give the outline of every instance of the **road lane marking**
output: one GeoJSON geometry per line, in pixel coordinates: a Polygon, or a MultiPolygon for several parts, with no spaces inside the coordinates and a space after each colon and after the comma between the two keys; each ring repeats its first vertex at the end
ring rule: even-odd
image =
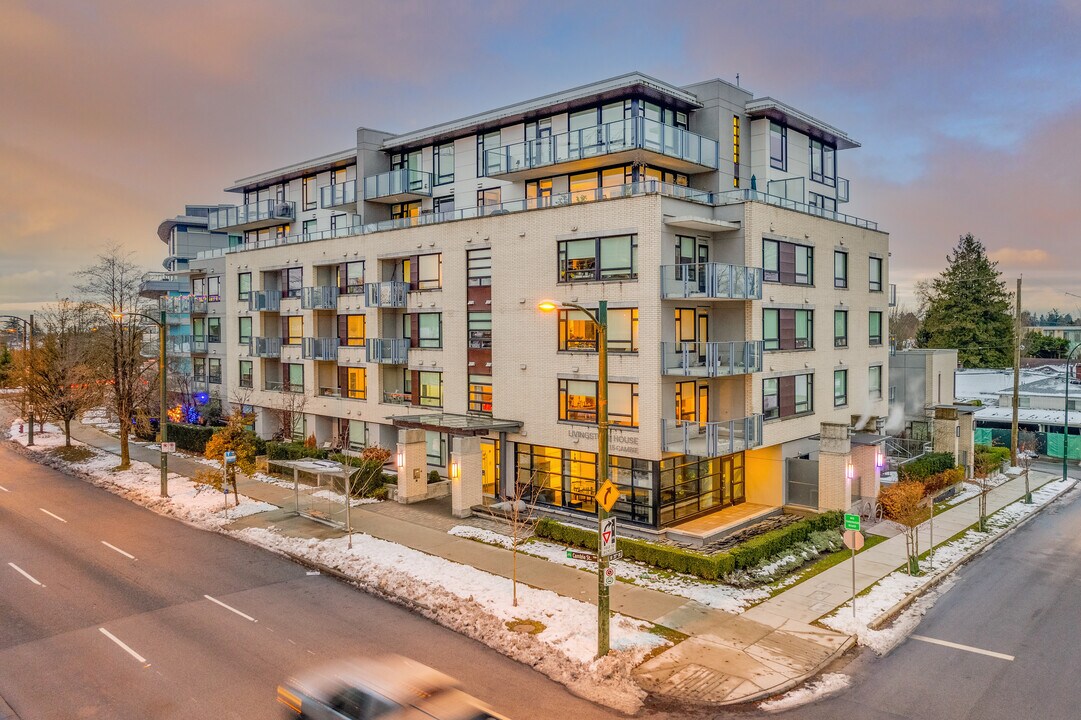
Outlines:
{"type": "Polygon", "coordinates": [[[0,491],[9,492],[10,492],[6,487],[2,486],[0,486],[0,491]]]}
{"type": "Polygon", "coordinates": [[[205,598],[238,615],[252,622],[256,622],[258,621],[254,618],[208,595],[204,595],[205,598]]]}
{"type": "Polygon", "coordinates": [[[984,655],[1004,660],[1011,661],[1015,660],[1014,656],[965,645],[918,635],[911,635],[912,638],[920,641],[984,655]]]}
{"type": "Polygon", "coordinates": [[[110,639],[134,658],[140,662],[146,664],[148,661],[119,639],[104,628],[99,628],[100,632],[110,639]]]}
{"type": "Polygon", "coordinates": [[[13,563],[9,562],[8,565],[14,569],[33,583],[38,586],[45,587],[42,583],[25,571],[13,563]]]}
{"type": "Polygon", "coordinates": [[[103,540],[102,539],[101,543],[106,546],[115,551],[129,558],[130,559],[135,560],[136,558],[132,555],[113,545],[103,540]]]}
{"type": "Polygon", "coordinates": [[[62,522],[67,523],[67,521],[63,518],[43,508],[39,508],[42,512],[62,522]]]}

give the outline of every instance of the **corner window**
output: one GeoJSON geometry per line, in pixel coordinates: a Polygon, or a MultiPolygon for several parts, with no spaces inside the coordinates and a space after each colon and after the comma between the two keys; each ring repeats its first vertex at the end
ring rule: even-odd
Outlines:
{"type": "Polygon", "coordinates": [[[848,333],[848,311],[840,310],[835,310],[834,315],[834,331],[835,347],[839,348],[848,347],[847,337],[848,333]]]}
{"type": "Polygon", "coordinates": [[[836,370],[834,373],[834,406],[839,407],[847,404],[847,370],[836,370]]]}
{"type": "Polygon", "coordinates": [[[836,170],[835,163],[835,148],[818,140],[813,139],[809,140],[810,153],[810,180],[831,186],[835,185],[836,170]]]}
{"type": "MultiPolygon", "coordinates": [[[[559,420],[597,424],[597,381],[559,379],[559,420]]],[[[610,382],[608,386],[609,422],[614,426],[638,427],[638,383],[610,382]]]]}
{"type": "Polygon", "coordinates": [[[795,350],[810,349],[814,348],[813,327],[813,310],[778,309],[766,308],[763,312],[763,330],[764,350],[795,350]]]}
{"type": "Polygon", "coordinates": [[[434,184],[438,185],[454,181],[454,147],[453,143],[433,147],[434,167],[434,184]]]}
{"type": "Polygon", "coordinates": [[[869,290],[873,292],[881,292],[883,289],[883,262],[881,258],[871,257],[869,260],[869,290]]]}
{"type": "Polygon", "coordinates": [[[786,284],[813,285],[814,257],[814,247],[779,240],[763,239],[762,251],[763,263],[763,281],[786,284]]]}
{"type": "Polygon", "coordinates": [[[874,346],[878,346],[882,345],[882,319],[883,313],[880,311],[871,311],[869,314],[868,328],[869,326],[869,345],[874,346]]]}
{"type": "Polygon", "coordinates": [[[771,167],[782,170],[787,170],[787,127],[774,122],[770,122],[770,161],[771,167]]]}
{"type": "Polygon", "coordinates": [[[253,361],[249,360],[239,360],[239,386],[243,388],[253,388],[253,361]]]}
{"type": "Polygon", "coordinates": [[[496,149],[501,146],[501,135],[499,130],[477,135],[477,176],[480,177],[499,172],[499,153],[491,153],[491,162],[486,151],[496,149]]]}
{"type": "Polygon", "coordinates": [[[564,283],[584,281],[606,281],[637,279],[637,235],[632,235],[560,241],[558,245],[559,269],[559,282],[564,283]]]}
{"type": "Polygon", "coordinates": [[[869,368],[868,382],[869,390],[869,398],[873,400],[882,400],[882,366],[873,366],[869,368]]]}
{"type": "Polygon", "coordinates": [[[848,253],[845,251],[834,251],[834,282],[835,288],[847,289],[848,285],[848,253]]]}
{"type": "MultiPolygon", "coordinates": [[[[586,314],[578,310],[563,309],[559,311],[559,351],[581,351],[594,352],[598,350],[596,327],[586,314]]],[[[612,352],[638,352],[638,308],[608,309],[608,349],[612,352]]]]}

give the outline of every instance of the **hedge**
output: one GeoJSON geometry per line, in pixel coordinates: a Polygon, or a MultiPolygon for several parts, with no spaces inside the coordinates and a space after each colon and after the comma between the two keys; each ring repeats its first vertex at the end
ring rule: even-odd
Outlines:
{"type": "Polygon", "coordinates": [[[898,471],[899,480],[919,480],[952,469],[956,465],[954,455],[948,452],[941,452],[937,453],[928,453],[919,457],[912,461],[899,466],[898,471]]]}
{"type": "Polygon", "coordinates": [[[309,447],[303,442],[285,442],[267,441],[266,446],[266,453],[269,460],[296,460],[308,458],[327,459],[330,454],[328,449],[318,447],[314,448],[309,447]]]}
{"type": "Polygon", "coordinates": [[[974,468],[977,474],[984,477],[1000,468],[1003,462],[1010,460],[1011,453],[1009,448],[977,444],[975,447],[974,458],[974,468]]]}
{"type": "Polygon", "coordinates": [[[214,433],[220,428],[183,424],[167,423],[167,438],[169,442],[175,442],[177,448],[200,454],[204,454],[206,444],[214,433]]]}
{"type": "MultiPolygon", "coordinates": [[[[837,529],[843,524],[842,513],[832,511],[797,521],[783,528],[769,531],[736,546],[729,551],[708,555],[631,538],[617,538],[617,547],[625,558],[639,561],[658,568],[696,576],[709,580],[716,580],[738,569],[755,566],[762,561],[787,549],[796,543],[807,540],[812,532],[829,529],[837,529]]],[[[547,518],[542,518],[535,523],[534,534],[561,543],[597,551],[597,534],[593,531],[563,524],[547,518]]]]}

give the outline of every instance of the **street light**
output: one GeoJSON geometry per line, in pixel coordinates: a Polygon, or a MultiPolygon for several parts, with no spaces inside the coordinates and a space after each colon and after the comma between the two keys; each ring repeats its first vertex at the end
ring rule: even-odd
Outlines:
{"type": "Polygon", "coordinates": [[[160,497],[168,497],[168,454],[164,451],[164,446],[167,440],[167,397],[166,393],[167,367],[167,349],[166,342],[167,334],[166,313],[163,305],[160,314],[160,320],[146,314],[137,312],[127,313],[110,311],[110,315],[117,323],[122,323],[125,316],[136,316],[144,318],[159,326],[159,400],[160,408],[159,412],[160,492],[160,497]]]}
{"type": "MultiPolygon", "coordinates": [[[[598,353],[598,378],[597,401],[598,439],[597,482],[598,488],[608,480],[609,470],[608,439],[608,366],[607,343],[607,301],[599,300],[596,314],[579,305],[572,303],[557,304],[546,300],[538,304],[538,309],[544,312],[550,312],[559,308],[575,309],[586,315],[596,329],[598,353]]],[[[601,540],[603,524],[609,513],[597,501],[598,529],[598,658],[607,655],[609,651],[610,596],[608,587],[605,582],[605,573],[609,564],[607,557],[601,555],[601,540]]]]}
{"type": "Polygon", "coordinates": [[[1069,437],[1069,420],[1068,422],[1069,410],[1070,366],[1070,361],[1081,346],[1081,343],[1072,348],[1067,357],[1065,370],[1066,378],[1063,431],[1064,439],[1062,470],[1063,481],[1067,480],[1067,468],[1069,437]]]}
{"type": "MultiPolygon", "coordinates": [[[[28,321],[20,317],[12,315],[0,315],[0,318],[4,318],[21,322],[28,332],[28,334],[24,333],[23,343],[25,353],[29,349],[26,359],[28,364],[27,371],[27,376],[24,382],[23,395],[25,400],[28,389],[29,381],[29,361],[34,349],[34,316],[31,314],[28,321]]],[[[29,408],[29,417],[28,446],[34,446],[34,412],[32,399],[28,402],[29,408]]]]}

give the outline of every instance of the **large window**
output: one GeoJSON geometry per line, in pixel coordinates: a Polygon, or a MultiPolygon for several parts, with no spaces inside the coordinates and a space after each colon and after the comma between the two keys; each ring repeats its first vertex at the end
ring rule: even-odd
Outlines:
{"type": "MultiPolygon", "coordinates": [[[[597,381],[559,379],[559,419],[593,424],[597,423],[597,381]]],[[[608,386],[609,424],[614,425],[632,427],[638,427],[638,383],[609,382],[608,386]]]]}
{"type": "Polygon", "coordinates": [[[252,317],[238,317],[238,342],[242,344],[247,344],[250,342],[252,334],[252,317]]]}
{"type": "Polygon", "coordinates": [[[414,289],[422,290],[431,289],[439,289],[441,286],[441,253],[422,255],[416,258],[417,275],[416,284],[414,289]]]}
{"type": "Polygon", "coordinates": [[[455,208],[455,199],[454,195],[446,195],[448,196],[438,197],[433,199],[433,210],[436,214],[453,212],[455,208]]]}
{"type": "Polygon", "coordinates": [[[881,292],[883,289],[883,280],[882,276],[883,270],[883,262],[881,258],[871,257],[869,260],[869,290],[875,292],[881,292]]]}
{"type": "Polygon", "coordinates": [[[847,370],[834,370],[834,407],[840,407],[847,404],[847,370]]]}
{"type": "Polygon", "coordinates": [[[426,454],[427,464],[443,468],[447,467],[447,435],[434,431],[426,431],[426,454]]]}
{"type": "Polygon", "coordinates": [[[318,195],[317,182],[317,175],[306,176],[302,181],[303,185],[303,210],[312,210],[316,208],[318,195]]]}
{"type": "Polygon", "coordinates": [[[742,452],[730,456],[702,459],[692,456],[677,456],[660,460],[660,496],[659,519],[662,526],[712,510],[745,501],[744,458],[742,452]]]}
{"type": "Polygon", "coordinates": [[[558,245],[559,269],[559,282],[627,280],[637,278],[637,235],[623,235],[621,236],[605,237],[560,241],[558,245]]]}
{"type": "MultiPolygon", "coordinates": [[[[596,352],[598,348],[597,341],[596,327],[586,314],[580,311],[571,309],[560,309],[559,314],[559,351],[581,351],[596,352]]],[[[638,308],[619,308],[608,310],[607,316],[608,334],[608,349],[612,352],[638,352],[638,308]]]]}
{"type": "Polygon", "coordinates": [[[467,251],[467,267],[468,287],[479,287],[490,286],[492,281],[492,253],[491,248],[480,249],[467,251]]]}
{"type": "Polygon", "coordinates": [[[420,213],[421,205],[420,201],[392,204],[391,209],[391,215],[392,219],[406,219],[418,217],[420,213]]]}
{"type": "Polygon", "coordinates": [[[791,284],[812,285],[813,281],[814,248],[808,246],[777,240],[763,239],[763,281],[791,284]]]}
{"type": "Polygon", "coordinates": [[[207,320],[207,341],[210,343],[221,343],[221,317],[209,317],[207,320]]]}
{"type": "Polygon", "coordinates": [[[814,348],[813,325],[813,310],[779,309],[765,308],[763,312],[763,330],[764,350],[795,350],[810,349],[814,348]]]}
{"type": "Polygon", "coordinates": [[[492,346],[492,312],[469,312],[467,320],[468,326],[468,347],[475,349],[490,349],[492,346]]]}
{"type": "Polygon", "coordinates": [[[366,400],[366,368],[362,367],[339,367],[338,372],[339,392],[341,397],[351,399],[366,400]]]}
{"type": "Polygon", "coordinates": [[[869,367],[869,397],[873,400],[882,400],[882,366],[878,365],[869,367]]]}
{"type": "Polygon", "coordinates": [[[834,282],[835,288],[847,289],[848,285],[848,253],[845,251],[834,251],[834,282]]]}
{"type": "Polygon", "coordinates": [[[848,311],[840,310],[834,310],[834,333],[835,347],[839,348],[848,346],[848,311]]]}
{"type": "Polygon", "coordinates": [[[419,371],[419,403],[421,406],[434,407],[442,407],[442,398],[443,394],[442,381],[442,372],[419,371]]]}
{"type": "Polygon", "coordinates": [[[487,207],[492,208],[497,207],[502,203],[501,194],[501,188],[497,187],[493,188],[481,189],[477,191],[476,198],[476,207],[480,208],[487,207]]]}
{"type": "Polygon", "coordinates": [[[836,170],[835,159],[835,148],[818,140],[811,139],[809,143],[810,151],[810,174],[811,180],[831,186],[835,185],[836,170]]]}
{"type": "Polygon", "coordinates": [[[336,281],[340,294],[363,294],[364,290],[365,261],[355,261],[353,262],[341,263],[338,267],[336,281]]]}
{"type": "Polygon", "coordinates": [[[248,301],[252,287],[252,272],[244,272],[238,274],[238,301],[248,301]]]}
{"type": "Polygon", "coordinates": [[[303,286],[303,269],[299,267],[295,267],[280,270],[281,278],[281,297],[299,297],[303,286]]]}
{"type": "Polygon", "coordinates": [[[417,330],[415,347],[436,349],[442,347],[442,334],[441,313],[436,312],[434,313],[418,313],[414,315],[417,330]]]}
{"type": "Polygon", "coordinates": [[[303,336],[303,316],[285,316],[281,318],[282,324],[282,332],[283,344],[288,345],[297,345],[301,344],[303,336]]]}
{"type": "Polygon", "coordinates": [[[476,375],[470,374],[469,378],[468,401],[468,411],[475,412],[492,415],[492,377],[487,375],[476,375]]]}
{"type": "Polygon", "coordinates": [[[283,374],[283,391],[286,392],[302,394],[304,391],[304,366],[298,363],[282,364],[283,374]]]}
{"type": "Polygon", "coordinates": [[[764,379],[762,387],[762,406],[765,419],[777,419],[813,412],[813,374],[801,374],[781,377],[764,379]]]}
{"type": "Polygon", "coordinates": [[[499,171],[499,153],[491,153],[491,163],[489,164],[488,159],[487,150],[493,150],[501,146],[501,141],[500,130],[477,135],[477,176],[480,177],[499,171]]]}
{"type": "Polygon", "coordinates": [[[449,143],[435,146],[433,150],[434,162],[434,184],[437,185],[453,182],[455,170],[454,147],[453,143],[449,143]]]}
{"type": "Polygon", "coordinates": [[[192,295],[198,298],[205,299],[212,302],[220,301],[220,276],[213,276],[211,277],[201,277],[192,279],[192,295]]]}
{"type": "Polygon", "coordinates": [[[198,357],[193,357],[192,360],[193,376],[193,380],[198,383],[206,382],[206,358],[198,357]]]}
{"type": "Polygon", "coordinates": [[[212,384],[221,384],[222,380],[222,373],[221,358],[209,358],[207,366],[208,370],[208,382],[212,384]]]}
{"type": "Polygon", "coordinates": [[[869,340],[869,345],[874,346],[881,346],[883,341],[882,332],[882,327],[883,313],[880,311],[870,311],[868,315],[869,340]]]}
{"type": "Polygon", "coordinates": [[[770,122],[770,161],[771,167],[783,170],[787,170],[787,127],[774,122],[770,122]]]}
{"type": "Polygon", "coordinates": [[[366,335],[366,315],[338,315],[338,337],[340,345],[350,347],[361,347],[365,345],[366,335]]]}
{"type": "Polygon", "coordinates": [[[253,361],[249,360],[239,360],[239,386],[242,388],[253,388],[253,361]]]}

